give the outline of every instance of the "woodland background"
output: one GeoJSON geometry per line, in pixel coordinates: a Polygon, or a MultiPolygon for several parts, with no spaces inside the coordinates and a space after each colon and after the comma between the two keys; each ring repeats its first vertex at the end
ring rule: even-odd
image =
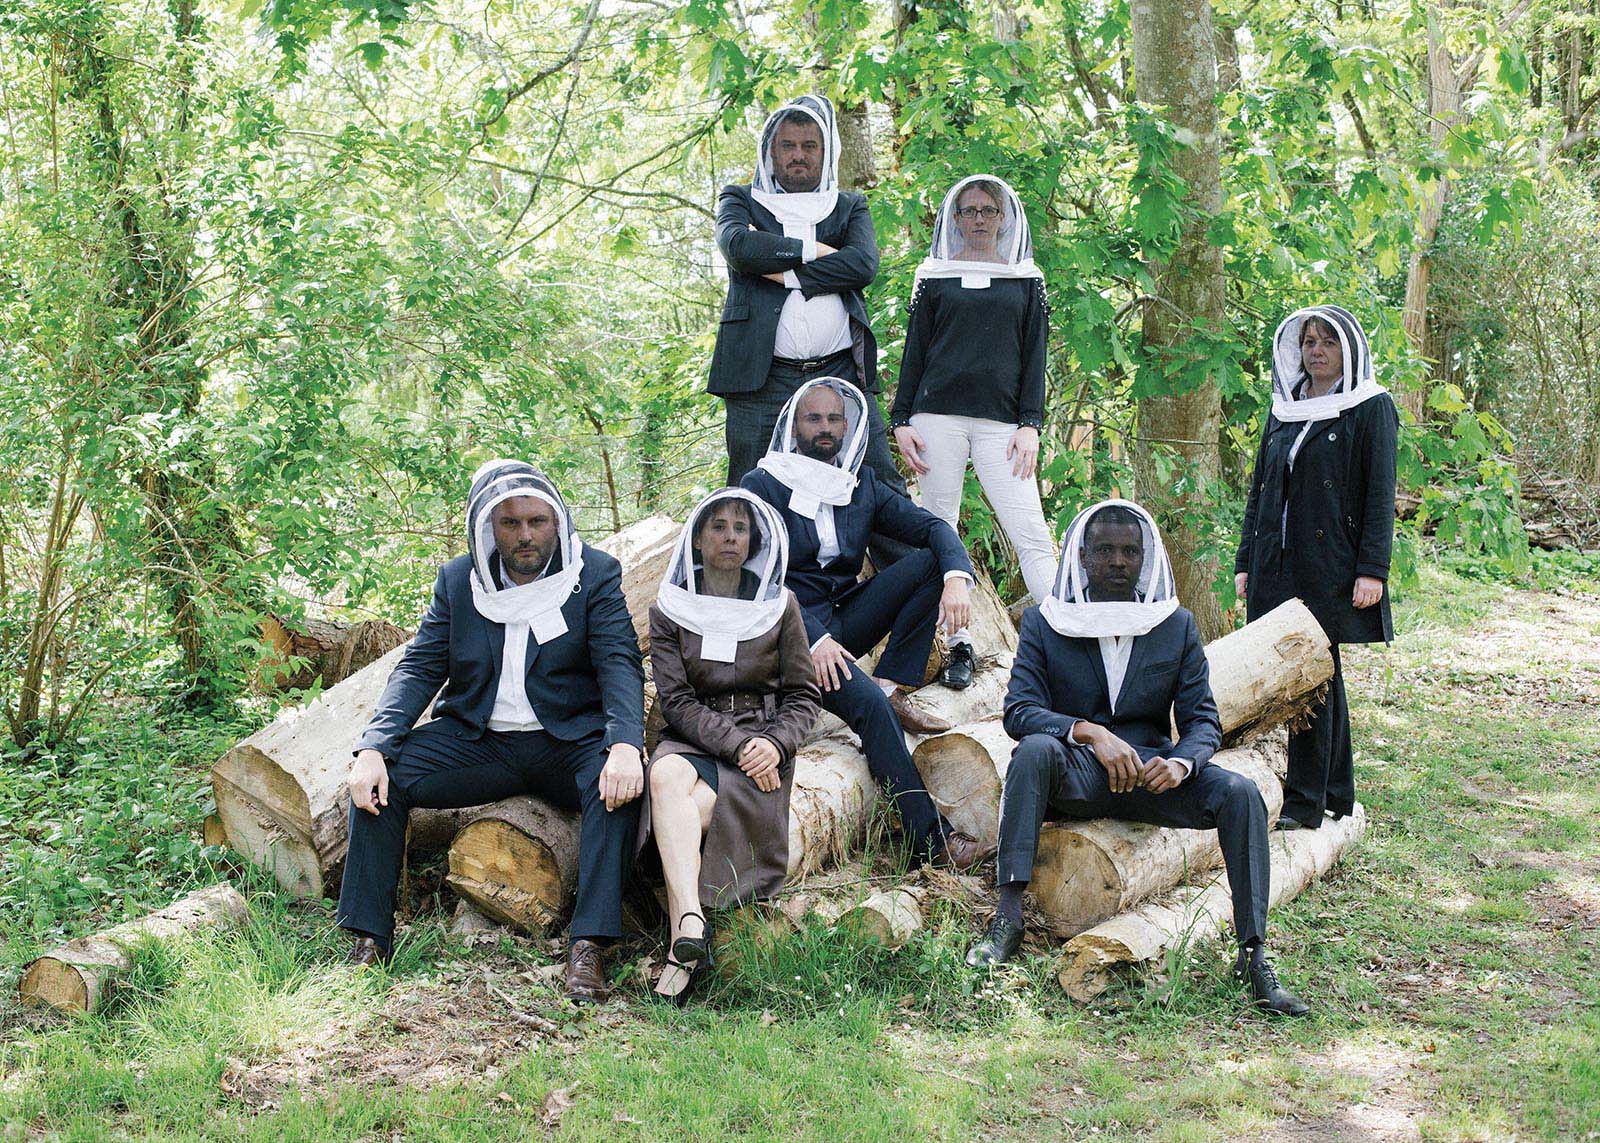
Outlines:
{"type": "MultiPolygon", "coordinates": [[[[1231,622],[1230,554],[1269,386],[1266,343],[1284,313],[1319,298],[1342,301],[1368,325],[1383,380],[1409,408],[1401,476],[1414,506],[1396,575],[1404,584],[1422,536],[1514,567],[1527,551],[1518,519],[1519,475],[1600,482],[1600,325],[1587,310],[1597,282],[1595,13],[1582,3],[1235,3],[1177,5],[596,0],[589,4],[12,0],[0,13],[0,543],[0,706],[13,744],[68,741],[110,711],[229,706],[259,680],[261,616],[383,618],[413,626],[436,562],[459,548],[462,485],[488,454],[534,455],[562,483],[591,539],[655,511],[675,512],[721,479],[720,404],[701,392],[723,287],[710,218],[719,186],[748,180],[758,124],[784,98],[821,89],[842,107],[845,184],[868,189],[885,258],[869,299],[893,380],[910,281],[941,194],[963,174],[992,170],[1014,183],[1027,207],[1052,296],[1051,368],[1042,482],[1057,525],[1113,487],[1156,504],[1178,537],[1184,593],[1212,633],[1231,622]]],[[[965,537],[1013,598],[1022,588],[974,483],[965,537]]]]}
{"type": "MultiPolygon", "coordinates": [[[[1141,1],[875,0],[515,0],[0,0],[0,1140],[726,1138],[1572,1139],[1600,1137],[1600,509],[1600,201],[1600,10],[1587,0],[1141,1]],[[315,663],[272,663],[271,625],[416,623],[438,562],[461,551],[463,489],[475,463],[493,454],[536,457],[564,487],[590,540],[656,511],[677,514],[723,478],[720,404],[702,392],[725,284],[711,234],[716,190],[748,179],[766,111],[812,89],[841,107],[846,184],[869,191],[884,263],[869,296],[887,383],[896,376],[911,278],[944,190],[973,171],[1006,177],[1026,204],[1053,305],[1043,487],[1054,525],[1115,488],[1157,508],[1207,634],[1241,621],[1229,573],[1250,463],[1268,401],[1267,340],[1285,313],[1331,299],[1359,314],[1403,415],[1395,645],[1350,652],[1358,786],[1375,823],[1363,850],[1273,919],[1274,955],[1319,1015],[1287,1029],[1257,1019],[1228,980],[1225,941],[1200,942],[1098,1009],[1068,1003],[1045,956],[991,979],[960,966],[979,918],[950,910],[894,955],[814,929],[682,1014],[647,1006],[634,960],[616,966],[623,1005],[587,1019],[560,1002],[558,945],[504,935],[474,949],[449,933],[437,891],[410,918],[391,973],[348,976],[329,902],[294,899],[201,834],[216,758],[318,687],[315,663]],[[250,895],[252,920],[240,932],[147,948],[104,1011],[75,1023],[17,1005],[17,971],[51,944],[138,916],[222,877],[250,895]],[[517,1009],[542,1011],[556,1032],[517,1023],[517,1009]]],[[[1009,602],[1023,589],[978,488],[970,484],[961,528],[1009,602]]]]}

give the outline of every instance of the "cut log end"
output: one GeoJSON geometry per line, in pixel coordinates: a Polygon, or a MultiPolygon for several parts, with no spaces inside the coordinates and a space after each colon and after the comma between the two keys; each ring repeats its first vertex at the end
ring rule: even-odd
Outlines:
{"type": "Polygon", "coordinates": [[[482,913],[528,932],[543,933],[559,920],[563,903],[563,873],[558,855],[548,844],[505,821],[485,820],[470,824],[459,833],[450,849],[447,883],[482,913]]]}
{"type": "Polygon", "coordinates": [[[906,888],[897,888],[874,894],[839,917],[836,927],[859,940],[877,944],[888,950],[901,948],[923,925],[922,901],[918,894],[906,888]]]}
{"type": "Polygon", "coordinates": [[[86,1013],[98,1006],[94,1002],[93,987],[98,981],[77,966],[49,955],[36,959],[25,971],[19,983],[19,993],[24,1006],[49,1006],[64,1012],[86,1013]]]}

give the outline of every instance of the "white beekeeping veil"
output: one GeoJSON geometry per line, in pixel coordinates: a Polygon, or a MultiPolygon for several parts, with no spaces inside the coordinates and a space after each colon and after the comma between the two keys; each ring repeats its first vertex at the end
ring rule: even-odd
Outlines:
{"type": "Polygon", "coordinates": [[[867,446],[868,426],[867,399],[856,386],[840,378],[823,377],[806,382],[787,401],[779,414],[768,451],[757,464],[791,490],[790,509],[800,516],[815,519],[823,507],[828,507],[831,525],[831,508],[848,504],[858,482],[858,474],[867,446]],[[834,462],[826,462],[799,454],[794,427],[797,411],[805,395],[819,388],[826,388],[839,395],[843,403],[847,426],[834,462]]]}
{"type": "Polygon", "coordinates": [[[1145,635],[1178,608],[1172,569],[1158,530],[1148,512],[1128,500],[1110,499],[1083,509],[1073,521],[1064,541],[1051,597],[1040,604],[1041,614],[1053,629],[1064,636],[1093,638],[1145,635]],[[1090,598],[1083,558],[1089,539],[1089,525],[1102,511],[1123,522],[1137,522],[1143,534],[1144,559],[1135,589],[1135,601],[1095,601],[1090,598]]]}
{"type": "Polygon", "coordinates": [[[734,663],[739,643],[765,634],[781,621],[789,596],[784,581],[788,558],[788,533],[779,512],[750,491],[729,487],[709,495],[688,516],[656,599],[666,616],[702,637],[701,658],[717,662],[734,663]],[[696,555],[695,543],[702,525],[719,509],[729,504],[744,505],[753,521],[748,555],[744,562],[740,597],[734,598],[705,594],[702,576],[703,560],[696,555]]]}
{"type": "Polygon", "coordinates": [[[836,127],[834,108],[828,98],[818,95],[805,95],[781,107],[769,117],[762,129],[752,187],[752,196],[783,225],[785,236],[815,241],[815,226],[832,214],[837,202],[840,142],[836,127]],[[823,151],[821,177],[818,188],[813,192],[789,193],[784,191],[776,176],[772,151],[778,127],[795,115],[815,124],[821,133],[823,151]]]}
{"type": "Polygon", "coordinates": [[[916,270],[916,282],[931,278],[959,278],[967,288],[986,288],[993,278],[1044,278],[1035,264],[1028,221],[1019,199],[1010,186],[992,175],[975,175],[962,179],[948,192],[936,216],[929,255],[916,270]],[[980,225],[992,236],[992,242],[979,248],[965,233],[958,212],[963,209],[998,210],[997,216],[967,220],[967,230],[980,225]]]}
{"type": "Polygon", "coordinates": [[[1375,381],[1373,361],[1367,336],[1356,318],[1348,311],[1336,305],[1319,305],[1295,311],[1279,325],[1274,335],[1272,369],[1273,387],[1272,415],[1282,422],[1305,422],[1330,419],[1387,390],[1375,381]],[[1343,361],[1343,374],[1339,382],[1327,393],[1319,397],[1297,398],[1295,394],[1307,377],[1301,357],[1301,335],[1307,320],[1319,318],[1333,328],[1340,343],[1343,361]]]}
{"type": "MultiPolygon", "coordinates": [[[[485,462],[473,476],[466,513],[469,552],[472,562],[471,586],[475,608],[487,619],[507,625],[509,641],[511,627],[524,624],[540,644],[564,635],[567,627],[560,608],[576,589],[583,565],[582,544],[572,526],[570,514],[557,488],[534,466],[518,460],[498,459],[485,462]],[[556,514],[558,539],[546,573],[527,584],[501,586],[490,560],[497,552],[493,528],[495,506],[514,497],[534,497],[550,505],[556,514]]],[[[525,647],[525,637],[518,641],[525,647]]]]}

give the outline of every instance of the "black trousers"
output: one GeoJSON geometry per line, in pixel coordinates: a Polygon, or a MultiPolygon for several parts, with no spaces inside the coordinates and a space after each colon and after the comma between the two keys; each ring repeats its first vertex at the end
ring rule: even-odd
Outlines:
{"type": "Polygon", "coordinates": [[[1066,743],[1050,735],[1036,734],[1026,736],[1013,751],[1002,793],[996,885],[1031,881],[1041,827],[1047,819],[1109,817],[1175,828],[1216,829],[1231,887],[1235,931],[1241,945],[1264,940],[1270,883],[1267,813],[1259,791],[1250,779],[1218,766],[1206,766],[1175,789],[1156,795],[1140,788],[1120,795],[1111,792],[1108,774],[1088,747],[1066,743]]]}
{"type": "MultiPolygon", "coordinates": [[[[879,676],[907,685],[921,686],[931,646],[943,579],[933,552],[923,549],[908,556],[857,587],[823,624],[852,655],[866,654],[887,633],[890,639],[876,669],[879,676]]],[[[866,672],[852,663],[848,677],[839,690],[822,692],[822,707],[841,718],[860,737],[870,771],[896,805],[911,853],[924,859],[939,855],[949,828],[935,806],[907,748],[904,732],[884,692],[866,672]]]]}
{"type": "Polygon", "coordinates": [[[608,812],[598,792],[598,778],[606,758],[602,732],[569,743],[541,731],[514,733],[487,731],[477,740],[459,737],[459,725],[445,718],[420,726],[405,737],[398,758],[390,762],[388,804],[375,816],[351,806],[349,818],[349,843],[336,918],[340,926],[372,934],[382,942],[392,939],[397,888],[403,859],[406,821],[412,807],[451,808],[490,803],[514,795],[533,795],[563,809],[582,810],[576,905],[570,928],[572,939],[621,936],[621,895],[631,860],[640,809],[639,799],[608,812]]]}
{"type": "Polygon", "coordinates": [[[1348,705],[1338,644],[1330,646],[1335,669],[1324,702],[1311,710],[1312,721],[1308,729],[1289,735],[1287,768],[1282,813],[1308,828],[1318,828],[1322,823],[1325,809],[1343,817],[1353,812],[1355,798],[1353,754],[1348,705]]]}

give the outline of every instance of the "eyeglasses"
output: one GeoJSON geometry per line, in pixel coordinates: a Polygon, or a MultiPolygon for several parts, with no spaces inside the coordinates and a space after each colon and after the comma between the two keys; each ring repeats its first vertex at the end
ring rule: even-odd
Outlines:
{"type": "Polygon", "coordinates": [[[1000,208],[993,206],[967,206],[956,209],[957,215],[966,220],[972,220],[979,217],[991,221],[999,217],[1002,213],[1000,208]]]}

